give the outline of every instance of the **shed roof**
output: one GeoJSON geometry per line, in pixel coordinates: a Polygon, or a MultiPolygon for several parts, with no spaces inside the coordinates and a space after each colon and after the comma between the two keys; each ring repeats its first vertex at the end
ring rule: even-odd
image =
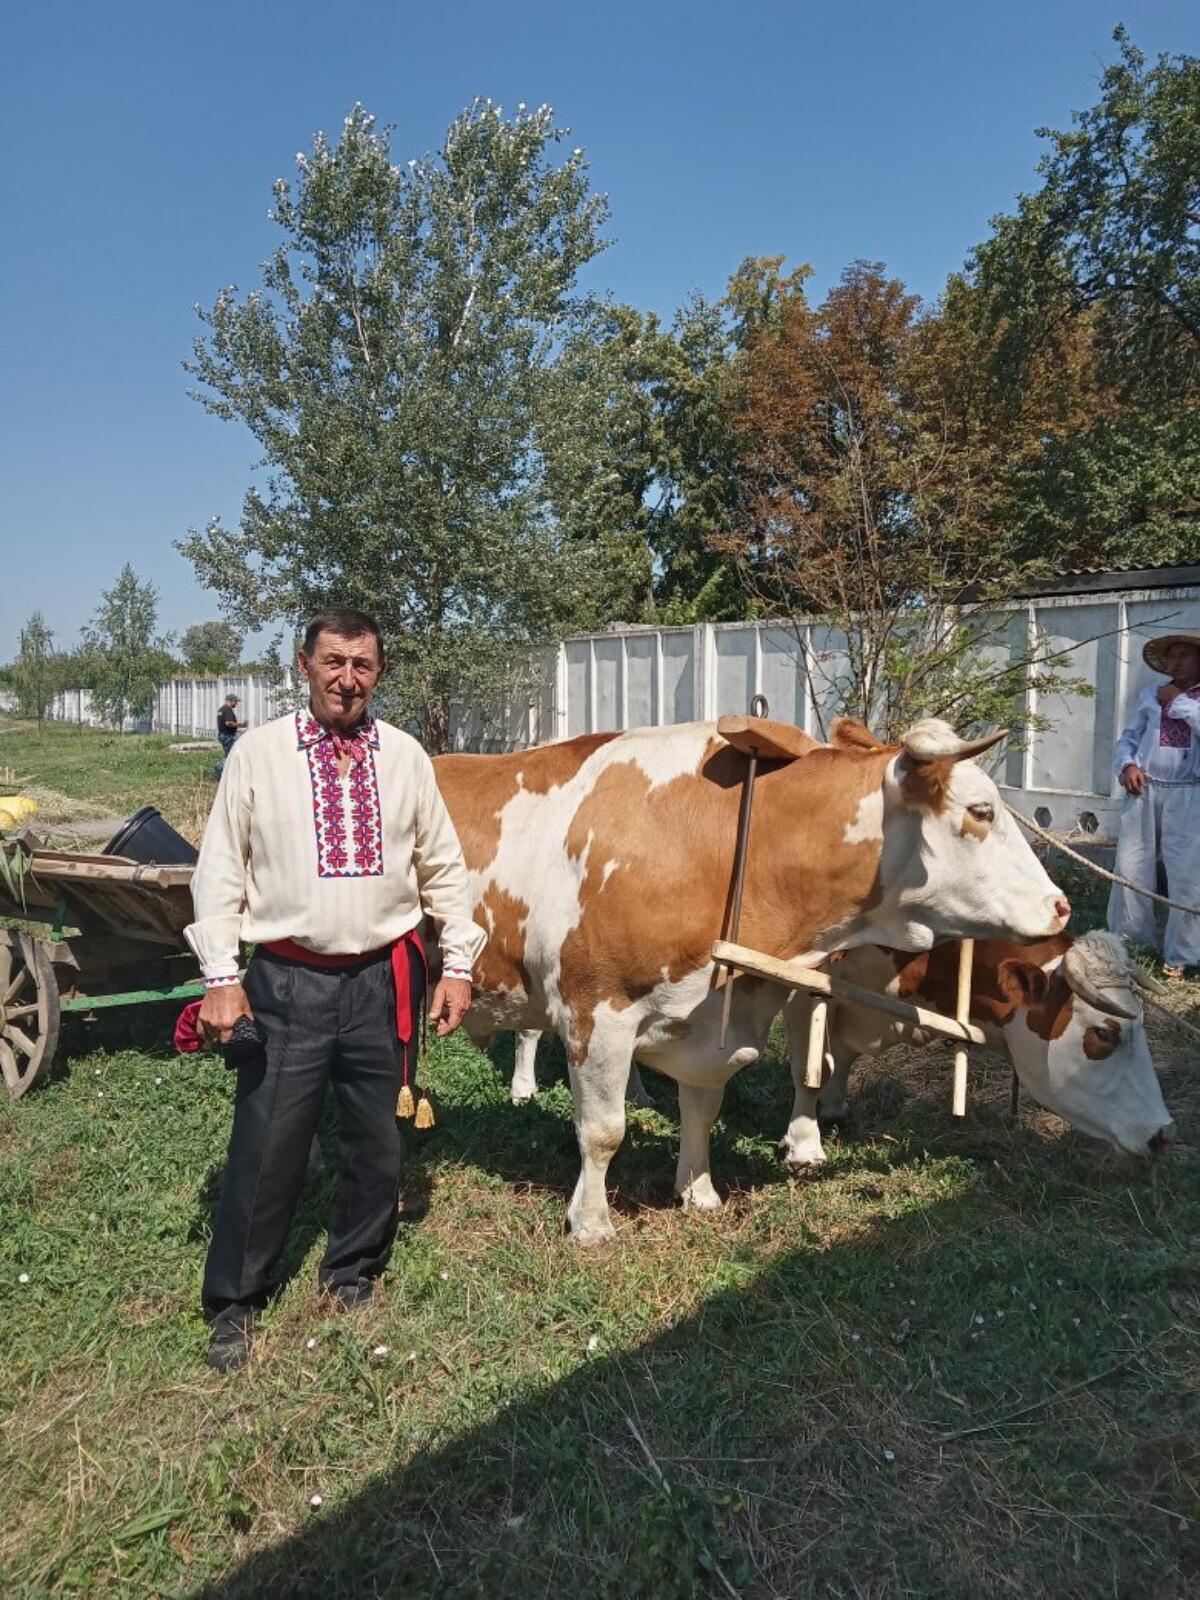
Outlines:
{"type": "Polygon", "coordinates": [[[1018,590],[1021,595],[1032,595],[1107,593],[1128,590],[1170,589],[1195,585],[1200,587],[1200,565],[1165,564],[1123,569],[1107,569],[1088,567],[1069,570],[1040,584],[1018,590]]]}

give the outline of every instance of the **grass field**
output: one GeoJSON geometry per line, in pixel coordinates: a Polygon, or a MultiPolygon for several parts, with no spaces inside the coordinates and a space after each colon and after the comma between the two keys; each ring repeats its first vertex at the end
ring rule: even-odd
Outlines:
{"type": "Polygon", "coordinates": [[[18,722],[0,715],[0,766],[33,781],[22,788],[39,801],[39,818],[31,824],[35,832],[52,833],[56,824],[106,817],[124,817],[151,803],[185,836],[197,840],[214,791],[211,772],[220,750],[172,753],[168,747],[177,740],[169,736],[123,735],[59,724],[46,724],[39,734],[35,724],[18,722]]]}
{"type": "Polygon", "coordinates": [[[647,1073],[657,1110],[636,1112],[612,1171],[619,1239],[601,1252],[579,1252],[561,1234],[577,1156],[561,1057],[549,1052],[538,1102],[508,1105],[505,1068],[455,1040],[434,1053],[438,1127],[412,1139],[400,1239],[378,1303],[359,1318],[329,1315],[312,1290],[332,1179],[310,1182],[288,1256],[289,1277],[245,1373],[224,1379],[207,1371],[196,1299],[230,1114],[230,1080],[218,1061],[168,1055],[168,1017],[145,1011],[97,1037],[73,1020],[55,1080],[0,1115],[0,1459],[0,1591],[4,1596],[339,1597],[682,1597],[1105,1596],[1183,1600],[1200,1578],[1200,1164],[1192,1143],[1199,1100],[1190,1052],[1171,1031],[1152,1033],[1183,1149],[1148,1167],[1107,1154],[1036,1110],[1007,1126],[1008,1072],[980,1055],[968,1121],[950,1121],[948,1053],[896,1053],[861,1072],[854,1133],[829,1143],[830,1166],[809,1181],[789,1179],[773,1153],[791,1098],[785,1069],[773,1063],[736,1079],[714,1141],[715,1175],[729,1202],[716,1218],[680,1213],[671,1203],[675,1129],[673,1089],[647,1073]]]}

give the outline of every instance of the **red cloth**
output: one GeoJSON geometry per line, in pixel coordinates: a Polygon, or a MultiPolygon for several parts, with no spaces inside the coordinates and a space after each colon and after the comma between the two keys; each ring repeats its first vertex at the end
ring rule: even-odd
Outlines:
{"type": "Polygon", "coordinates": [[[184,1008],[177,1020],[174,1033],[174,1041],[177,1052],[190,1053],[200,1050],[205,1042],[200,1033],[197,1021],[202,1002],[194,1001],[184,1008]]]}
{"type": "Polygon", "coordinates": [[[358,954],[326,954],[313,951],[288,939],[264,943],[262,948],[278,956],[310,966],[325,969],[342,969],[357,965],[379,954],[382,949],[389,948],[396,992],[396,1012],[397,1034],[401,1042],[407,1046],[412,1037],[412,995],[407,950],[410,945],[416,949],[428,973],[426,954],[418,933],[414,929],[403,935],[390,946],[358,954]]]}

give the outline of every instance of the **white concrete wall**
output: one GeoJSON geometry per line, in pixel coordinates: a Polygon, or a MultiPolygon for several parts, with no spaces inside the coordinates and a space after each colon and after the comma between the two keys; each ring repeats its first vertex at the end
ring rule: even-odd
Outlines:
{"type": "MultiPolygon", "coordinates": [[[[292,692],[290,681],[280,684],[271,676],[253,673],[235,673],[207,678],[180,677],[160,684],[151,716],[129,725],[129,731],[165,733],[186,738],[205,737],[216,739],[216,711],[230,692],[239,695],[238,716],[252,728],[282,713],[289,705],[292,692]]],[[[102,718],[94,711],[88,691],[75,689],[58,694],[47,713],[49,719],[98,727],[104,725],[102,718]]]]}
{"type": "MultiPolygon", "coordinates": [[[[771,716],[796,723],[819,738],[839,711],[845,672],[845,640],[833,630],[806,624],[794,630],[773,624],[733,623],[680,628],[632,629],[565,639],[546,678],[549,713],[540,703],[536,720],[542,738],[712,718],[748,711],[753,695],[766,695],[771,716]]],[[[1032,733],[1025,747],[1002,750],[995,771],[1013,802],[1058,831],[1080,827],[1113,834],[1120,795],[1112,773],[1112,746],[1130,717],[1138,692],[1155,677],[1140,659],[1147,638],[1179,629],[1200,631],[1200,587],[1110,595],[1043,598],[1011,608],[1006,643],[999,641],[988,652],[997,659],[1021,654],[1030,629],[1038,630],[1042,651],[1068,650],[1064,671],[1094,685],[1095,696],[1026,694],[1027,710],[1047,719],[1048,728],[1032,733]]],[[[505,747],[536,741],[517,736],[505,747]]]]}

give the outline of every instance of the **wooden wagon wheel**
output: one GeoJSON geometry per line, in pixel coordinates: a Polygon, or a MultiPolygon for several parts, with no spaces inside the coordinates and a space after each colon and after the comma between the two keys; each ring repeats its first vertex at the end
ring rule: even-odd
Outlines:
{"type": "Polygon", "coordinates": [[[59,996],[52,963],[40,940],[25,932],[0,929],[0,1072],[11,1098],[18,1099],[48,1071],[57,1045],[60,1021],[59,996]]]}

